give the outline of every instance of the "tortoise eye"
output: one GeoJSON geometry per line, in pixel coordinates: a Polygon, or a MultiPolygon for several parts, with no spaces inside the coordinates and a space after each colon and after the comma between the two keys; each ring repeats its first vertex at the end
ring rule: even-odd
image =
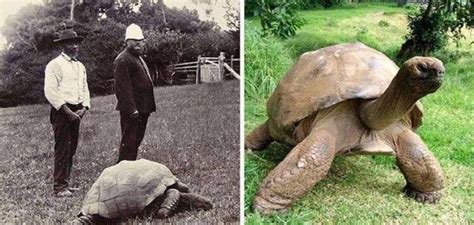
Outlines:
{"type": "Polygon", "coordinates": [[[417,69],[422,72],[424,73],[428,72],[428,68],[426,64],[425,63],[421,63],[417,65],[417,69]]]}

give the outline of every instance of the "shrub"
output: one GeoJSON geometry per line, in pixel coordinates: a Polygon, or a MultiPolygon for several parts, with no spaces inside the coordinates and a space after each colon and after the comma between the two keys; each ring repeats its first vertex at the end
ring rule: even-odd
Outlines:
{"type": "Polygon", "coordinates": [[[416,10],[410,12],[408,17],[410,30],[406,38],[406,42],[402,45],[397,57],[402,59],[415,55],[429,55],[436,51],[443,49],[447,44],[450,37],[459,46],[460,40],[464,37],[461,30],[465,27],[474,27],[472,13],[472,2],[459,0],[451,1],[444,0],[442,1],[429,0],[427,7],[416,10]]]}
{"type": "Polygon", "coordinates": [[[296,34],[296,30],[304,24],[304,20],[299,17],[296,12],[297,2],[289,0],[279,0],[275,1],[263,0],[257,0],[258,10],[258,14],[261,20],[261,24],[264,35],[266,35],[270,33],[278,37],[286,39],[296,34]]]}
{"type": "MultiPolygon", "coordinates": [[[[84,23],[74,23],[74,30],[85,39],[81,44],[79,58],[84,64],[87,71],[89,88],[92,95],[112,94],[113,62],[115,58],[124,47],[124,37],[126,26],[133,22],[146,23],[142,28],[147,38],[147,50],[145,59],[150,65],[151,70],[165,68],[170,64],[184,61],[195,60],[198,55],[217,56],[221,51],[226,52],[228,56],[239,54],[239,42],[238,37],[217,29],[214,23],[200,21],[194,11],[169,9],[160,4],[146,8],[139,14],[117,10],[111,13],[111,17],[105,20],[98,21],[94,19],[98,15],[91,15],[90,22],[84,23]],[[162,12],[166,14],[167,22],[163,21],[162,12]]],[[[7,40],[7,47],[0,55],[0,107],[15,106],[21,104],[26,104],[46,102],[43,92],[44,69],[47,63],[59,54],[53,42],[59,24],[65,20],[65,8],[63,3],[57,5],[52,3],[44,5],[30,5],[21,9],[18,14],[12,16],[7,20],[2,32],[7,40]]]]}
{"type": "Polygon", "coordinates": [[[339,6],[343,5],[346,2],[343,0],[298,0],[300,1],[299,8],[302,9],[310,9],[323,8],[327,8],[339,6]]]}

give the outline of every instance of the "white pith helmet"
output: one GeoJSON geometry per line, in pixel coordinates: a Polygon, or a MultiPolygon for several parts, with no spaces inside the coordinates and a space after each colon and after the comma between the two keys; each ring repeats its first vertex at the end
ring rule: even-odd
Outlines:
{"type": "Polygon", "coordinates": [[[126,28],[125,41],[129,39],[139,40],[143,40],[144,38],[142,30],[139,26],[133,23],[126,28]]]}

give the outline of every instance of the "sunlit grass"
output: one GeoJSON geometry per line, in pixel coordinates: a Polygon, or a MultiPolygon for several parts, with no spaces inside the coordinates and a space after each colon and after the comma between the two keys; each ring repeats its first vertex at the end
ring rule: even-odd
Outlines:
{"type": "MultiPolygon", "coordinates": [[[[288,213],[265,217],[252,212],[251,203],[262,180],[285,156],[290,149],[280,144],[273,143],[265,151],[245,154],[245,211],[247,224],[276,223],[302,224],[306,222],[313,223],[323,223],[378,224],[382,223],[409,224],[417,223],[422,224],[465,224],[474,222],[474,182],[472,176],[474,172],[474,119],[474,56],[474,48],[468,44],[473,41],[468,32],[461,48],[456,48],[452,43],[448,49],[434,54],[445,63],[447,73],[442,87],[435,93],[423,98],[424,111],[423,126],[417,131],[439,160],[444,171],[446,180],[443,199],[436,205],[420,204],[403,196],[400,190],[405,184],[405,180],[397,168],[393,157],[371,156],[337,157],[327,177],[302,198],[295,203],[288,213]]],[[[276,55],[284,51],[287,58],[279,61],[295,61],[301,53],[338,43],[359,41],[384,53],[393,60],[404,40],[407,30],[406,10],[390,4],[370,5],[355,7],[346,7],[341,9],[301,11],[301,15],[308,22],[293,38],[286,40],[276,40],[271,38],[245,39],[246,43],[253,42],[265,42],[261,45],[270,44],[280,47],[276,55]]],[[[258,125],[266,120],[266,100],[272,91],[255,97],[246,91],[245,120],[245,133],[249,132],[258,125]]],[[[246,54],[253,57],[246,57],[246,71],[251,70],[258,74],[258,67],[248,63],[254,61],[263,61],[269,57],[260,55],[261,49],[253,49],[245,48],[246,54]]],[[[246,29],[258,31],[258,19],[252,18],[246,21],[246,29]]],[[[282,74],[275,74],[276,83],[292,65],[288,65],[282,74]]],[[[246,85],[253,84],[252,80],[246,80],[246,85]]]]}

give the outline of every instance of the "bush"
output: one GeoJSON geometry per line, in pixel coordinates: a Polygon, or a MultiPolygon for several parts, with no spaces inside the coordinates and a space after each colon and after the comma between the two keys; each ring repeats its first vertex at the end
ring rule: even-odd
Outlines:
{"type": "MultiPolygon", "coordinates": [[[[87,71],[89,88],[92,95],[101,95],[113,93],[113,62],[115,58],[124,47],[124,37],[126,26],[133,22],[146,25],[142,26],[147,40],[147,48],[145,60],[150,64],[150,70],[163,69],[173,63],[196,60],[198,55],[217,56],[221,51],[231,55],[239,56],[239,39],[234,36],[218,29],[214,23],[200,21],[195,12],[187,10],[168,9],[162,5],[158,4],[144,9],[142,13],[137,14],[118,10],[112,10],[110,18],[98,21],[93,14],[87,23],[74,23],[74,30],[84,39],[80,46],[79,58],[85,66],[87,71]],[[162,15],[164,11],[166,16],[166,24],[164,21],[162,15]]],[[[55,4],[48,4],[44,5],[30,5],[20,10],[19,14],[11,16],[7,21],[2,31],[7,40],[8,46],[0,55],[0,73],[0,107],[15,106],[21,104],[26,104],[46,102],[43,92],[44,69],[47,63],[59,54],[53,42],[59,24],[65,20],[64,12],[66,8],[61,3],[57,9],[55,4]]]]}
{"type": "Polygon", "coordinates": [[[329,8],[343,5],[346,2],[343,0],[298,0],[300,1],[299,6],[300,9],[312,9],[325,8],[329,8]]]}
{"type": "Polygon", "coordinates": [[[438,50],[444,47],[447,43],[448,39],[448,35],[445,29],[445,19],[442,13],[438,11],[433,12],[431,15],[427,16],[424,14],[424,10],[422,8],[417,12],[413,13],[408,16],[410,33],[408,34],[407,39],[411,39],[415,42],[414,45],[414,51],[426,55],[431,52],[438,50]]]}
{"type": "Polygon", "coordinates": [[[276,1],[262,0],[257,1],[258,9],[258,14],[261,20],[261,24],[264,35],[266,35],[270,33],[278,37],[286,39],[295,35],[297,29],[301,27],[304,23],[304,20],[299,17],[296,12],[297,2],[289,0],[280,0],[276,1]]]}
{"type": "Polygon", "coordinates": [[[110,20],[105,20],[91,25],[87,28],[89,29],[76,27],[77,33],[86,32],[88,33],[84,34],[85,39],[80,46],[80,59],[86,67],[90,92],[94,95],[103,95],[112,93],[113,89],[113,82],[110,80],[113,79],[113,62],[115,58],[123,48],[125,30],[126,26],[110,20]]]}
{"type": "Polygon", "coordinates": [[[402,59],[410,57],[414,55],[429,55],[444,48],[448,43],[448,39],[451,38],[459,47],[460,41],[464,37],[461,30],[466,27],[472,28],[473,24],[472,9],[472,3],[463,1],[438,1],[430,0],[426,8],[421,8],[410,12],[408,18],[410,31],[406,37],[406,41],[402,46],[397,57],[402,59]]]}

